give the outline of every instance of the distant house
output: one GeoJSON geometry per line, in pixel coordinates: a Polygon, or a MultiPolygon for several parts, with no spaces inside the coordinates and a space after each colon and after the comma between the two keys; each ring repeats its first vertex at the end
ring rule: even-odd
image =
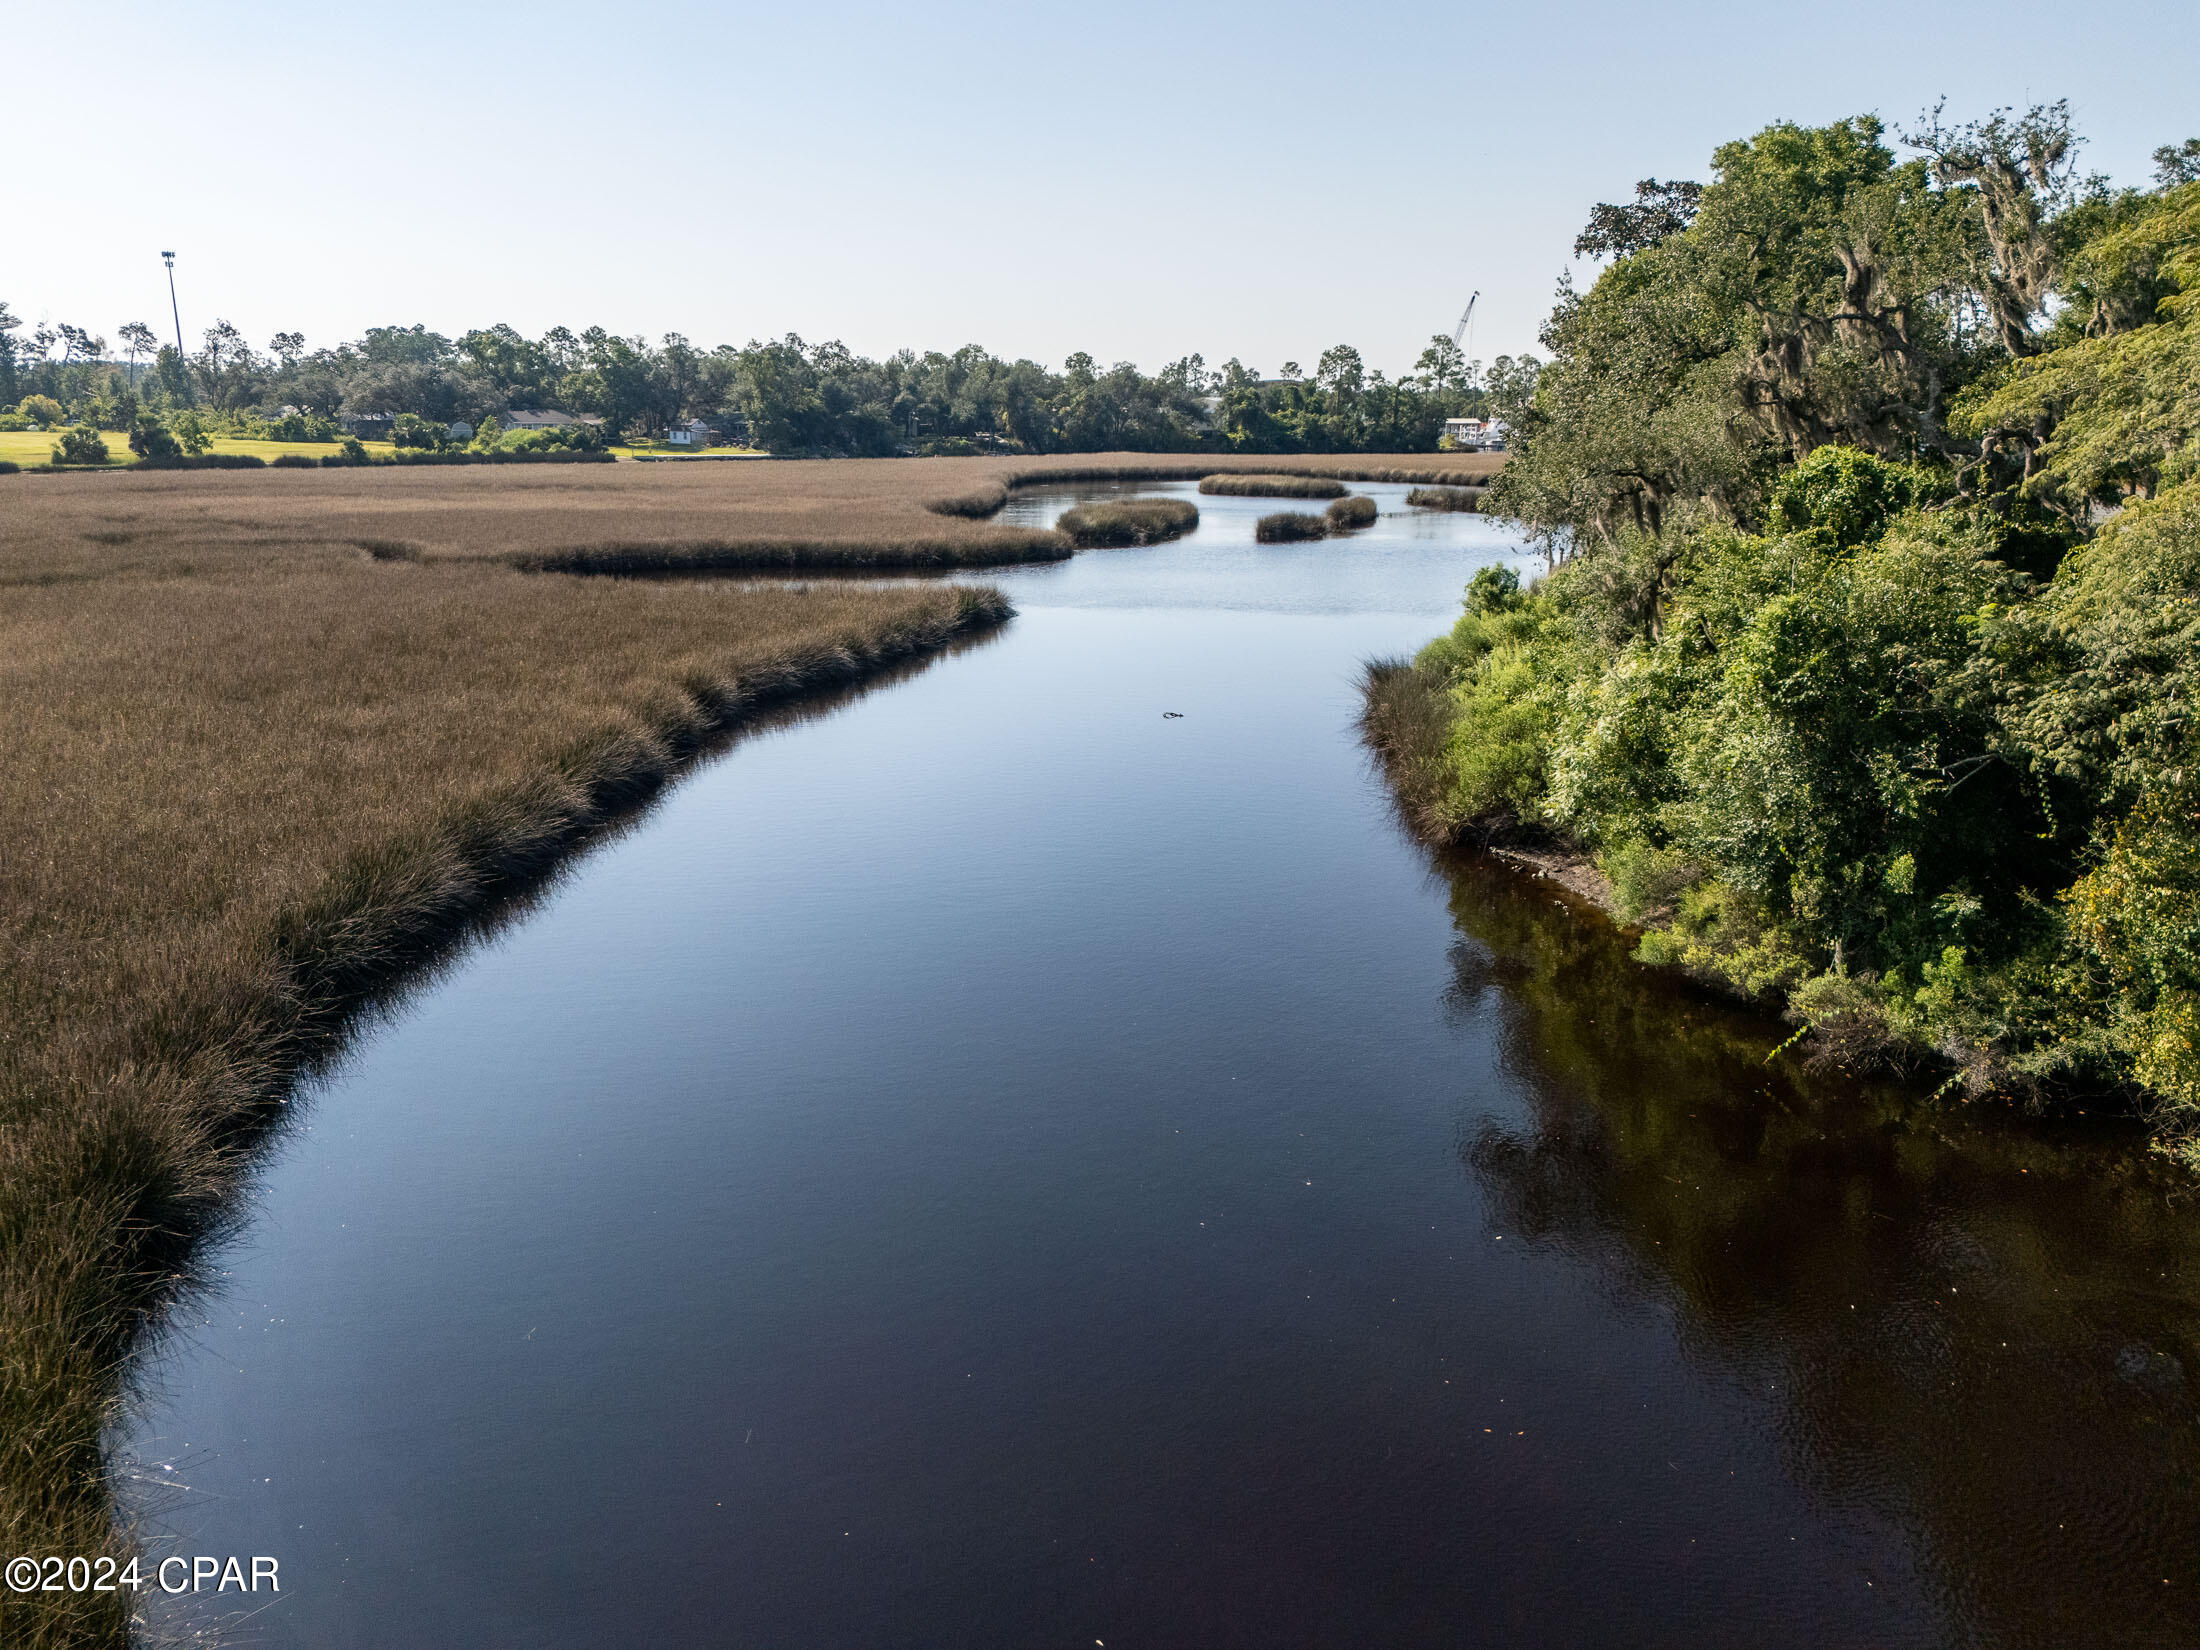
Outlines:
{"type": "Polygon", "coordinates": [[[387,439],[393,430],[395,416],[385,413],[343,413],[338,418],[339,427],[347,434],[363,440],[387,439]]]}
{"type": "Polygon", "coordinates": [[[469,441],[475,433],[474,426],[466,421],[460,420],[450,424],[446,432],[449,439],[456,441],[469,441]]]}
{"type": "Polygon", "coordinates": [[[1478,448],[1483,442],[1491,427],[1487,420],[1474,417],[1454,417],[1445,420],[1443,434],[1458,446],[1466,448],[1478,448]]]}
{"type": "Polygon", "coordinates": [[[710,426],[701,419],[691,419],[673,427],[667,434],[668,445],[701,449],[709,445],[713,436],[710,426]]]}
{"type": "Polygon", "coordinates": [[[531,410],[515,409],[497,416],[505,430],[531,430],[564,428],[580,425],[601,425],[602,419],[591,415],[575,415],[553,409],[539,409],[531,410]]]}

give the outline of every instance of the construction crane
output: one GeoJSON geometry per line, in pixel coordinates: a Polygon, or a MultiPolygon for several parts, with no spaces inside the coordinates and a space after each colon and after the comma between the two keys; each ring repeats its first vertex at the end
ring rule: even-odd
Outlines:
{"type": "Polygon", "coordinates": [[[1478,288],[1472,295],[1452,335],[1452,341],[1455,348],[1460,347],[1463,339],[1471,335],[1471,327],[1475,309],[1479,296],[1478,288]]]}

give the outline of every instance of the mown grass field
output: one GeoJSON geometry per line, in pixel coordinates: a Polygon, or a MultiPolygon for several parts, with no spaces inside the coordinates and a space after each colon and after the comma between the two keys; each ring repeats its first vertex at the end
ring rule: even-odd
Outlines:
{"type": "MultiPolygon", "coordinates": [[[[283,454],[301,454],[317,458],[339,451],[336,443],[264,441],[219,437],[212,440],[208,450],[217,453],[248,454],[270,460],[283,454]]],[[[0,432],[0,461],[10,461],[26,467],[49,463],[60,432],[16,432],[0,432]]],[[[106,431],[101,434],[109,450],[111,467],[126,464],[133,459],[124,432],[106,431]]],[[[363,442],[370,456],[388,457],[396,450],[387,442],[363,442]]]]}
{"type": "Polygon", "coordinates": [[[689,447],[679,447],[663,442],[644,441],[617,445],[609,449],[615,456],[626,458],[667,459],[690,460],[700,458],[714,461],[770,458],[770,454],[762,449],[725,446],[715,446],[698,451],[689,447]]]}

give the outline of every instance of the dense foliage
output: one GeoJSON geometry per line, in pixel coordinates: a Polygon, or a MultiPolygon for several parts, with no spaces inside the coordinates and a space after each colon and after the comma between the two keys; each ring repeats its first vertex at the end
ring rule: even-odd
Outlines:
{"type": "Polygon", "coordinates": [[[1445,707],[1428,732],[1439,830],[1551,836],[1593,855],[1644,937],[1641,954],[1783,1005],[1831,1059],[1945,1062],[1972,1091],[2125,1093],[2188,1143],[2200,1121],[2200,608],[2200,194],[2171,149],[2151,192],[2078,179],[2066,110],[2056,105],[1949,130],[1934,113],[1899,160],[1868,117],[1814,130],[1781,125],[1719,150],[1700,196],[1646,185],[1645,210],[1601,209],[1591,234],[1619,255],[1586,293],[1564,289],[1545,335],[1551,361],[1506,391],[1515,454],[1492,496],[1541,543],[1552,571],[1530,590],[1499,569],[1477,576],[1458,626],[1424,652],[1413,674],[1445,707]]]}
{"type": "Polygon", "coordinates": [[[602,330],[554,328],[535,340],[502,323],[452,339],[417,326],[373,328],[360,340],[309,352],[298,332],[278,333],[263,353],[223,320],[187,360],[137,322],[120,330],[121,360],[103,339],[71,325],[30,331],[0,304],[0,428],[61,428],[73,422],[127,432],[147,410],[168,418],[190,409],[229,433],[295,441],[335,441],[338,418],[391,417],[402,444],[434,449],[461,423],[479,430],[510,410],[553,409],[600,419],[609,436],[659,436],[695,418],[781,454],[1163,451],[1332,452],[1434,450],[1447,418],[1480,412],[1485,400],[1476,369],[1446,337],[1433,338],[1412,373],[1392,382],[1345,345],[1324,352],[1311,378],[1290,362],[1272,380],[1234,360],[1214,372],[1195,354],[1148,375],[1127,362],[1104,367],[1080,352],[1055,373],[1030,360],[1006,361],[973,344],[950,354],[904,350],[880,361],[797,337],[703,350],[675,332],[655,345],[602,330]]]}

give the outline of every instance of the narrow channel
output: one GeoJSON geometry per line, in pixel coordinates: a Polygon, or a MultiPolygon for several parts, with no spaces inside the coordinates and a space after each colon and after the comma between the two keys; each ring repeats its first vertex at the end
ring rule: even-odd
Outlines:
{"type": "MultiPolygon", "coordinates": [[[[307,1094],[197,1307],[149,1357],[118,1457],[153,1553],[275,1555],[281,1599],[148,1601],[158,1624],[264,1646],[1067,1646],[2172,1644],[2200,1641],[2195,1224],[2130,1144],[1768,1065],[1781,1031],[1647,976],[1600,919],[1504,867],[1435,861],[1402,834],[1354,732],[1362,660],[1410,650],[1448,624],[1476,566],[1526,556],[1495,523],[1408,510],[1403,487],[1367,486],[1385,514],[1352,540],[1263,548],[1251,526],[1274,502],[1209,497],[1189,538],[998,575],[1020,613],[999,637],[816,717],[738,744],[376,1026],[307,1094]]],[[[1018,498],[1011,515],[1043,522],[1095,487],[1018,498]]]]}

